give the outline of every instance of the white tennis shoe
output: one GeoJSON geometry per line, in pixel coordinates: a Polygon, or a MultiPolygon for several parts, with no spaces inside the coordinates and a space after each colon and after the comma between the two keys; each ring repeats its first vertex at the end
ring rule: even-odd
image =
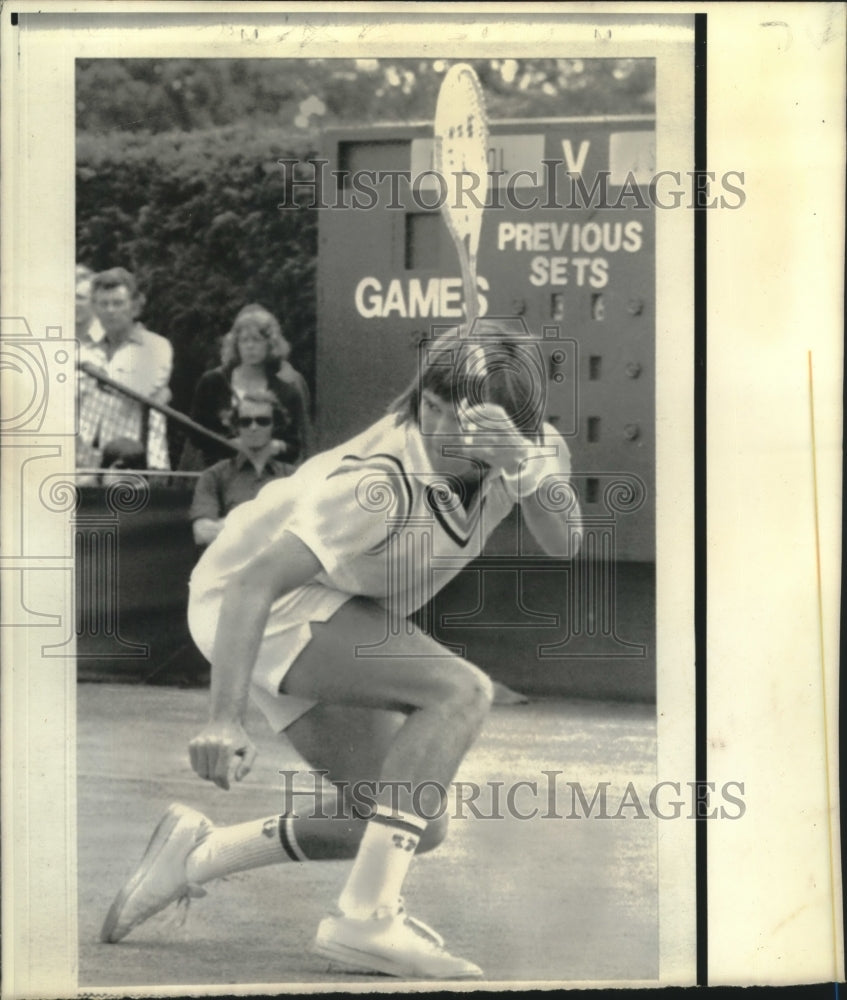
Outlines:
{"type": "Polygon", "coordinates": [[[370,918],[358,919],[340,915],[327,916],[319,925],[313,951],[326,959],[361,972],[374,972],[410,979],[422,978],[443,980],[476,978],[482,976],[482,970],[471,962],[453,955],[446,950],[442,937],[422,922],[406,914],[402,906],[397,909],[380,908],[370,918]]]}
{"type": "Polygon", "coordinates": [[[187,901],[191,898],[207,895],[199,885],[189,883],[187,875],[187,860],[189,855],[212,831],[213,825],[207,817],[195,810],[177,803],[170,806],[158,824],[136,870],[118,893],[106,917],[100,935],[101,941],[109,943],[118,942],[136,927],[175,901],[187,901]]]}

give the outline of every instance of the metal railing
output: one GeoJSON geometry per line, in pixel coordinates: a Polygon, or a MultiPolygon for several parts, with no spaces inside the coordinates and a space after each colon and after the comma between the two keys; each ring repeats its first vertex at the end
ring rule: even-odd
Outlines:
{"type": "MultiPolygon", "coordinates": [[[[145,456],[145,475],[155,474],[174,478],[185,474],[165,469],[150,468],[150,419],[151,411],[160,414],[168,421],[179,426],[196,440],[198,436],[208,443],[212,443],[235,455],[241,450],[238,442],[224,437],[198,423],[183,413],[163,403],[158,402],[143,394],[113,379],[96,366],[84,361],[77,364],[78,370],[98,383],[97,392],[101,394],[104,410],[108,405],[108,398],[117,394],[138,404],[140,408],[140,431],[137,412],[132,415],[132,420],[127,425],[126,437],[137,441],[145,456]]],[[[102,475],[106,470],[99,465],[95,468],[77,467],[78,474],[102,475]]],[[[113,430],[118,427],[118,432],[112,434],[112,438],[120,436],[120,423],[113,423],[113,430]]],[[[87,400],[87,409],[92,410],[92,403],[87,400]]],[[[100,439],[101,446],[109,443],[100,439]]]]}

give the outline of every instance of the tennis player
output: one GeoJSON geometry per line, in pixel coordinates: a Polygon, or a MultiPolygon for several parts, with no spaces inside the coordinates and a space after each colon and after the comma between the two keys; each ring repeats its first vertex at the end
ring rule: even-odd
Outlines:
{"type": "Polygon", "coordinates": [[[569,487],[570,455],[564,439],[543,419],[544,381],[532,340],[508,335],[502,322],[484,320],[467,336],[455,329],[423,347],[418,375],[383,418],[347,443],[311,458],[290,477],[267,484],[256,499],[235,509],[196,567],[190,582],[189,625],[196,644],[212,663],[210,721],[189,744],[191,764],[198,775],[226,789],[249,772],[257,752],[243,726],[249,696],[253,698],[276,732],[283,732],[307,761],[336,784],[343,807],[305,815],[275,815],[224,828],[187,806],[173,804],[162,818],[137,869],[115,898],[102,930],[103,941],[115,942],[173,901],[204,894],[202,884],[233,872],[275,863],[354,860],[336,909],[319,924],[314,951],[348,968],[409,978],[464,979],[482,975],[476,964],[450,953],[437,933],[406,913],[401,900],[402,884],[414,856],[436,847],[446,835],[445,791],[482,726],[491,703],[492,683],[481,670],[439,644],[407,619],[482,551],[485,541],[517,502],[525,523],[547,554],[571,557],[580,543],[579,512],[569,487]],[[362,811],[349,795],[361,781],[376,783],[375,808],[362,811]]]}

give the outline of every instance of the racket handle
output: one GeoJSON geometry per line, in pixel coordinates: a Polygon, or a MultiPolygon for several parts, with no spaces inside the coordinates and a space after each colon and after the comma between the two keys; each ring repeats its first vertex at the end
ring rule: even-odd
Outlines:
{"type": "Polygon", "coordinates": [[[466,322],[469,333],[476,318],[479,314],[479,301],[477,287],[477,271],[475,258],[472,257],[462,261],[463,265],[462,270],[464,305],[466,322]]]}

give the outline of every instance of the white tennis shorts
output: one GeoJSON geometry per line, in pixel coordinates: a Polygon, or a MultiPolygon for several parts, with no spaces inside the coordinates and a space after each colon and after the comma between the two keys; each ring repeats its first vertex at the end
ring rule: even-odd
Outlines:
{"type": "MultiPolygon", "coordinates": [[[[315,701],[279,693],[279,687],[287,672],[312,638],[311,622],[327,622],[352,595],[315,583],[310,583],[282,597],[272,605],[251,681],[250,696],[275,732],[280,732],[315,705],[315,701]]],[[[209,589],[194,586],[190,590],[188,610],[188,626],[193,639],[204,656],[211,661],[217,623],[220,615],[223,591],[217,588],[209,589]]]]}

